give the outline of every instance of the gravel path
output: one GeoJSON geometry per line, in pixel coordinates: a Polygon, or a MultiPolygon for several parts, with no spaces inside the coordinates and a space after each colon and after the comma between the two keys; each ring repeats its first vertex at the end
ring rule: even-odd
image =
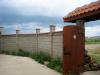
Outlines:
{"type": "Polygon", "coordinates": [[[0,75],[61,75],[61,74],[55,71],[50,69],[45,66],[38,63],[32,59],[31,58],[23,57],[14,56],[8,55],[4,55],[0,54],[0,75]]]}

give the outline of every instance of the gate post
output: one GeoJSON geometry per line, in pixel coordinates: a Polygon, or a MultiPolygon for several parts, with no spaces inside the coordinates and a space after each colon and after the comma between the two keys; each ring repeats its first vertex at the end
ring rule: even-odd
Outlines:
{"type": "Polygon", "coordinates": [[[85,21],[83,20],[77,20],[76,23],[76,25],[82,27],[83,29],[82,36],[83,34],[83,39],[84,51],[85,54],[85,21]]]}
{"type": "Polygon", "coordinates": [[[84,54],[85,46],[84,35],[85,37],[84,32],[84,28],[80,26],[74,25],[72,26],[65,26],[63,32],[63,72],[64,70],[63,74],[65,75],[69,73],[79,73],[83,72],[84,68],[84,54]]]}
{"type": "MultiPolygon", "coordinates": [[[[82,37],[82,43],[84,50],[83,48],[84,52],[84,56],[83,54],[84,58],[83,61],[84,59],[84,64],[85,62],[85,21],[83,20],[76,20],[76,26],[79,26],[83,28],[84,29],[80,32],[82,33],[78,33],[82,35],[81,39],[82,37]]],[[[83,69],[84,71],[84,67],[83,65],[83,69]]]]}
{"type": "Polygon", "coordinates": [[[76,23],[76,25],[80,26],[84,28],[84,20],[77,20],[76,23]]]}

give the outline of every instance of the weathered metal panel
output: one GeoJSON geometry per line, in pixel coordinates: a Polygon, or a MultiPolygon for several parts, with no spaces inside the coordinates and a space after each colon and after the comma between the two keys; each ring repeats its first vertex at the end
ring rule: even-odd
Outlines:
{"type": "Polygon", "coordinates": [[[83,68],[84,62],[84,49],[85,51],[84,47],[85,49],[84,38],[84,29],[82,27],[78,26],[65,26],[63,32],[63,46],[64,44],[63,51],[63,67],[64,75],[65,75],[70,72],[78,73],[83,71],[84,67],[83,68]]]}

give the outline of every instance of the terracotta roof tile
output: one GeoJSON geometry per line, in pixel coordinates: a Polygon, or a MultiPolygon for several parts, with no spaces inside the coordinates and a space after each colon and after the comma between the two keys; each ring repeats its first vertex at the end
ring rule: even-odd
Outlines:
{"type": "Polygon", "coordinates": [[[99,9],[100,9],[100,0],[98,0],[98,1],[90,3],[89,5],[85,5],[81,7],[76,8],[75,10],[71,12],[66,16],[65,15],[65,19],[67,17],[71,17],[75,16],[86,13],[92,11],[99,9]]]}

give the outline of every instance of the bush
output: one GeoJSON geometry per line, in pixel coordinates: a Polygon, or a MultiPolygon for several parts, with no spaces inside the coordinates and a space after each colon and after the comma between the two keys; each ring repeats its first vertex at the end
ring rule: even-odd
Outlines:
{"type": "Polygon", "coordinates": [[[25,51],[21,49],[19,49],[16,54],[16,55],[20,56],[24,56],[29,57],[30,53],[27,51],[25,51]]]}
{"type": "Polygon", "coordinates": [[[47,53],[40,52],[38,53],[33,53],[32,58],[39,62],[39,63],[44,64],[45,61],[50,61],[51,59],[50,55],[47,53]]]}
{"type": "Polygon", "coordinates": [[[52,59],[47,66],[50,68],[55,70],[59,72],[62,72],[62,63],[60,59],[61,58],[55,58],[57,59],[52,59]]]}
{"type": "Polygon", "coordinates": [[[10,54],[12,52],[10,51],[4,50],[0,50],[0,54],[10,54]]]}

